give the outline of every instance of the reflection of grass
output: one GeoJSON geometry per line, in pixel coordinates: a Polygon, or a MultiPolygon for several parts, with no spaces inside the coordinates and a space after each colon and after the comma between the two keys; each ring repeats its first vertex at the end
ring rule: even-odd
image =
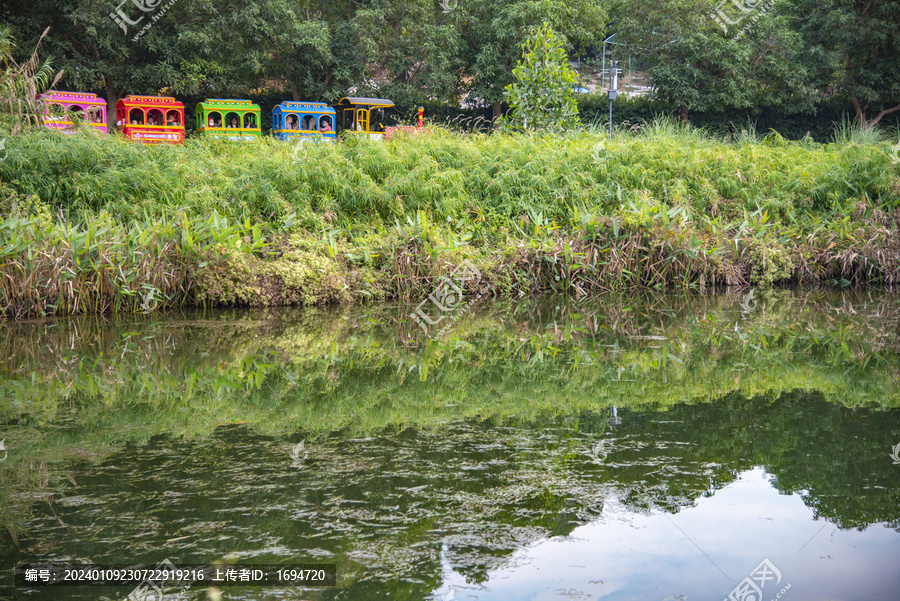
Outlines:
{"type": "MultiPolygon", "coordinates": [[[[48,460],[39,460],[32,456],[26,456],[21,459],[0,464],[0,528],[5,529],[12,543],[18,546],[19,533],[30,508],[37,503],[45,504],[53,512],[53,494],[59,490],[61,478],[48,460]]],[[[4,549],[5,545],[0,544],[0,560],[5,556],[7,551],[11,552],[12,548],[4,549]]],[[[51,452],[56,451],[56,458],[61,459],[58,449],[50,449],[51,452]]],[[[0,534],[0,541],[6,538],[0,534]]]]}
{"type": "Polygon", "coordinates": [[[648,300],[625,304],[604,299],[602,306],[570,308],[555,316],[513,304],[505,316],[497,311],[468,316],[447,338],[415,347],[408,344],[418,331],[406,321],[397,323],[399,333],[392,333],[392,316],[381,310],[332,317],[315,313],[298,322],[288,319],[226,319],[220,327],[216,320],[136,324],[14,326],[5,340],[6,374],[0,383],[9,402],[5,413],[31,422],[61,419],[75,406],[74,420],[93,407],[90,429],[113,431],[130,423],[129,436],[165,428],[188,435],[205,433],[222,423],[245,421],[271,432],[303,428],[318,430],[349,427],[363,431],[393,423],[433,421],[456,415],[526,414],[562,406],[573,410],[605,404],[664,407],[687,400],[716,398],[733,390],[746,395],[812,388],[845,405],[900,406],[897,378],[896,306],[888,300],[862,304],[846,298],[842,314],[815,295],[770,295],[756,316],[741,317],[736,297],[648,300]],[[133,415],[147,415],[149,423],[136,425],[133,415]]]}

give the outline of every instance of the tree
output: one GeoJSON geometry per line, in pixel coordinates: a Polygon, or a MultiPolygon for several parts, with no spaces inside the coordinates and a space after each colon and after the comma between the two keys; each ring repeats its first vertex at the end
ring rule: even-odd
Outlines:
{"type": "Polygon", "coordinates": [[[506,88],[513,80],[512,71],[520,57],[520,49],[523,42],[538,29],[540,23],[548,23],[564,44],[567,50],[583,51],[595,46],[600,42],[608,21],[607,8],[608,0],[486,0],[462,4],[452,15],[459,11],[458,26],[463,43],[464,78],[469,95],[469,100],[494,106],[494,117],[498,119],[506,88]]]}
{"type": "Polygon", "coordinates": [[[524,43],[523,57],[512,71],[516,81],[506,87],[507,99],[514,112],[512,122],[516,127],[526,130],[540,130],[561,131],[579,126],[578,111],[573,88],[577,81],[577,74],[568,66],[568,56],[562,42],[546,22],[542,27],[524,43]]]}
{"type": "Polygon", "coordinates": [[[461,40],[454,20],[454,13],[458,7],[445,14],[436,0],[411,0],[404,2],[389,0],[376,0],[357,12],[352,25],[362,41],[369,81],[377,82],[377,93],[388,95],[401,105],[419,104],[427,98],[451,102],[458,101],[464,87],[462,81],[463,67],[460,57],[461,40]]]}
{"type": "Polygon", "coordinates": [[[647,3],[640,0],[620,0],[617,5],[619,40],[627,42],[630,53],[645,61],[657,96],[678,106],[683,121],[687,121],[690,110],[713,111],[724,108],[750,108],[762,105],[783,106],[787,112],[797,112],[812,109],[815,92],[810,85],[807,71],[798,60],[800,37],[790,30],[784,17],[760,8],[739,20],[732,15],[718,21],[714,5],[708,0],[665,0],[661,2],[647,3]]]}
{"type": "Polygon", "coordinates": [[[251,90],[264,86],[281,87],[290,92],[294,100],[338,100],[346,91],[347,87],[360,81],[364,75],[363,48],[352,21],[355,6],[345,0],[324,0],[296,2],[289,0],[255,0],[236,4],[238,10],[226,26],[237,37],[228,44],[235,51],[243,47],[244,58],[236,57],[244,76],[238,84],[238,88],[251,90]]]}
{"type": "MultiPolygon", "coordinates": [[[[154,22],[149,11],[143,15],[131,2],[120,5],[127,19],[119,19],[118,24],[110,15],[119,11],[114,4],[99,0],[11,0],[5,8],[2,17],[14,25],[18,34],[25,38],[50,27],[45,46],[65,72],[61,85],[69,89],[83,91],[100,90],[106,96],[109,114],[114,115],[117,101],[124,93],[154,93],[166,87],[178,87],[183,77],[178,69],[198,57],[182,53],[188,48],[178,42],[176,26],[185,16],[178,14],[177,7],[154,22]],[[146,24],[152,24],[139,39],[134,39],[146,24]]],[[[159,9],[159,0],[150,0],[144,6],[159,9]]]]}
{"type": "Polygon", "coordinates": [[[266,86],[288,89],[296,99],[334,98],[362,76],[362,63],[357,38],[350,25],[346,0],[322,0],[299,3],[288,0],[195,0],[190,3],[147,0],[139,7],[131,1],[117,6],[104,0],[10,0],[0,17],[10,22],[23,37],[30,36],[53,24],[45,44],[65,72],[61,85],[80,91],[100,90],[106,98],[110,114],[114,114],[116,102],[125,94],[152,94],[159,93],[243,96],[266,86]]]}
{"type": "Polygon", "coordinates": [[[805,46],[805,58],[814,68],[818,90],[825,94],[837,93],[846,97],[853,105],[858,123],[865,127],[873,127],[886,115],[900,110],[900,14],[900,0],[874,0],[850,2],[843,0],[792,0],[791,5],[795,26],[802,36],[805,46]]]}

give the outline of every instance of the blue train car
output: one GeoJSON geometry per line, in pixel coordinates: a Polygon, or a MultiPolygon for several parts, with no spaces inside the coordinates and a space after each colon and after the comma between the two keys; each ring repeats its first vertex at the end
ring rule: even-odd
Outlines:
{"type": "Polygon", "coordinates": [[[273,117],[272,133],[275,138],[285,141],[298,141],[302,140],[317,141],[329,141],[334,143],[336,136],[335,132],[336,116],[335,110],[325,103],[284,101],[273,109],[273,117]]]}

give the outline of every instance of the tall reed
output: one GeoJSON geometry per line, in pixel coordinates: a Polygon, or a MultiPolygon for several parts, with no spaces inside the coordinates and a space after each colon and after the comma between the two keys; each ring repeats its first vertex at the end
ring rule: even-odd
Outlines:
{"type": "Polygon", "coordinates": [[[3,65],[0,75],[0,117],[5,117],[11,124],[11,135],[17,135],[27,126],[41,124],[45,105],[38,99],[39,94],[52,88],[62,76],[62,71],[54,73],[48,60],[41,62],[38,53],[41,43],[49,31],[49,27],[42,33],[32,54],[26,61],[21,64],[12,59],[12,52],[15,46],[11,28],[7,25],[0,23],[0,61],[3,65]]]}

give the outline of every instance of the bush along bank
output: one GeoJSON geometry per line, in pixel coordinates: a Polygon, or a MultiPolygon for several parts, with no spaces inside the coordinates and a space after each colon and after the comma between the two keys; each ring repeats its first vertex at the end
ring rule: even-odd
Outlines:
{"type": "Polygon", "coordinates": [[[890,285],[900,281],[900,166],[893,162],[891,142],[814,144],[746,134],[726,143],[690,129],[659,122],[637,134],[606,137],[588,132],[564,136],[456,135],[445,131],[382,143],[350,138],[336,145],[300,147],[268,141],[243,147],[189,140],[184,147],[144,148],[113,137],[58,136],[38,131],[10,139],[7,159],[0,164],[0,307],[5,318],[112,311],[151,311],[170,306],[303,305],[393,299],[408,301],[423,298],[468,258],[482,275],[468,283],[470,293],[510,294],[555,292],[579,295],[627,287],[762,286],[801,282],[890,285]]]}

